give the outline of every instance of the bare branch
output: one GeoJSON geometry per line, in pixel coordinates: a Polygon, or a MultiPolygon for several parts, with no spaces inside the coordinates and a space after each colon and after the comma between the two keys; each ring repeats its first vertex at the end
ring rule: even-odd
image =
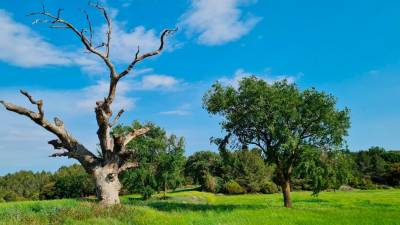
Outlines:
{"type": "Polygon", "coordinates": [[[21,94],[28,98],[28,99],[33,105],[37,105],[37,107],[39,111],[39,115],[42,120],[44,116],[43,105],[43,101],[41,100],[35,101],[31,95],[27,92],[22,90],[20,90],[21,94]]]}
{"type": "Polygon", "coordinates": [[[124,111],[125,110],[121,109],[116,116],[112,122],[109,126],[111,127],[115,126],[121,116],[124,112],[124,111]]]}
{"type": "Polygon", "coordinates": [[[25,116],[29,118],[37,124],[58,137],[58,140],[53,140],[48,142],[56,149],[65,149],[69,152],[69,156],[74,158],[81,162],[81,164],[89,168],[97,161],[97,157],[92,153],[88,150],[73,137],[67,131],[64,127],[62,121],[57,118],[54,124],[50,122],[44,118],[44,113],[42,107],[43,103],[41,100],[35,101],[31,95],[24,91],[21,91],[22,94],[26,96],[31,103],[37,105],[39,110],[39,113],[34,112],[26,108],[3,101],[0,102],[7,110],[25,116]]]}
{"type": "Polygon", "coordinates": [[[139,163],[137,162],[127,162],[125,163],[119,168],[118,173],[125,171],[132,168],[136,168],[139,167],[139,163]]]}
{"type": "Polygon", "coordinates": [[[93,46],[93,30],[91,21],[88,13],[85,10],[81,11],[85,14],[86,18],[89,28],[90,35],[89,40],[90,46],[93,46]]]}
{"type": "Polygon", "coordinates": [[[145,59],[146,58],[160,54],[164,47],[165,43],[165,37],[177,31],[179,29],[177,28],[175,29],[165,29],[162,33],[160,37],[160,45],[158,49],[154,51],[146,53],[140,56],[139,55],[139,47],[135,55],[135,57],[134,59],[124,71],[119,74],[119,78],[121,78],[128,74],[133,68],[137,63],[145,59]]]}
{"type": "Polygon", "coordinates": [[[106,10],[103,6],[99,5],[99,2],[95,3],[97,4],[92,4],[89,0],[89,5],[101,11],[102,12],[105,19],[106,20],[108,29],[107,34],[107,40],[105,44],[106,48],[106,52],[105,55],[108,59],[109,58],[110,52],[111,37],[112,31],[112,25],[111,20],[106,10]]]}
{"type": "Polygon", "coordinates": [[[146,134],[150,129],[151,128],[145,127],[144,128],[136,129],[130,132],[125,136],[123,145],[126,146],[130,141],[139,136],[146,134]]]}
{"type": "MultiPolygon", "coordinates": [[[[50,27],[55,28],[66,28],[71,30],[79,37],[81,41],[88,51],[96,55],[102,59],[109,69],[110,71],[110,76],[112,77],[116,77],[117,73],[115,67],[112,63],[109,58],[109,54],[104,55],[93,47],[92,45],[92,41],[85,36],[84,34],[84,30],[79,31],[73,24],[61,18],[60,15],[61,10],[58,11],[57,16],[55,16],[52,14],[46,11],[44,7],[42,12],[35,12],[28,14],[29,16],[36,15],[41,15],[51,19],[50,23],[55,24],[50,27]],[[57,25],[57,24],[61,24],[62,26],[57,25]]],[[[111,33],[107,35],[111,37],[111,33]]]]}

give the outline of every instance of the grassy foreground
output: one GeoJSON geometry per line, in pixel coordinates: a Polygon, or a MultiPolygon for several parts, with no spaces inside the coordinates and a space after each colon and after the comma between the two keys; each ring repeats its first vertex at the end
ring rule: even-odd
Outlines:
{"type": "Polygon", "coordinates": [[[337,224],[386,224],[391,225],[400,224],[400,190],[375,190],[373,191],[334,192],[324,192],[317,197],[311,197],[309,192],[293,192],[293,209],[286,209],[282,207],[282,198],[280,194],[266,195],[261,194],[228,196],[192,191],[180,191],[168,194],[168,200],[155,199],[148,201],[140,201],[137,196],[123,196],[124,205],[108,208],[102,208],[91,202],[68,199],[69,200],[60,200],[29,202],[0,203],[0,224],[27,224],[31,225],[42,224],[69,224],[73,225],[88,224],[102,224],[106,225],[121,224],[202,224],[206,225],[213,224],[236,224],[240,225],[247,224],[337,224]]]}

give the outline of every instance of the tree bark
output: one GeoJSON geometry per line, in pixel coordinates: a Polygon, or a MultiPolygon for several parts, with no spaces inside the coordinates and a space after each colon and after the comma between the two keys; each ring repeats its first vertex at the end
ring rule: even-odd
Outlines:
{"type": "Polygon", "coordinates": [[[94,175],[96,182],[96,192],[97,198],[102,205],[113,205],[121,203],[119,197],[119,192],[121,188],[120,182],[118,178],[118,171],[116,168],[116,166],[111,164],[112,165],[107,165],[102,167],[98,167],[94,169],[94,175]]]}
{"type": "Polygon", "coordinates": [[[284,201],[284,207],[289,208],[293,207],[292,206],[291,194],[290,181],[288,180],[284,180],[281,185],[284,201]]]}

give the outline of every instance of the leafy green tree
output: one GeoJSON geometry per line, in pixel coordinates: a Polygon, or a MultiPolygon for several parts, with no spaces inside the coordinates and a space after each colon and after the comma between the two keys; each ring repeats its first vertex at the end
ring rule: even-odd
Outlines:
{"type": "Polygon", "coordinates": [[[40,194],[44,187],[46,183],[48,183],[51,178],[51,174],[46,172],[33,173],[32,171],[20,171],[15,173],[6,175],[0,178],[0,190],[2,190],[4,199],[7,201],[24,200],[39,200],[40,194]]]}
{"type": "Polygon", "coordinates": [[[341,145],[350,125],[348,109],[336,110],[336,101],[334,97],[323,92],[319,92],[314,89],[299,90],[296,86],[285,81],[270,84],[253,76],[240,80],[238,90],[231,86],[225,87],[218,82],[214,84],[204,97],[204,107],[210,114],[217,114],[225,118],[221,124],[231,141],[259,147],[263,152],[266,161],[276,164],[276,174],[282,188],[285,207],[292,207],[290,193],[290,182],[294,168],[301,159],[303,151],[310,146],[329,149],[333,146],[341,145]]]}
{"type": "Polygon", "coordinates": [[[358,167],[357,169],[359,174],[363,179],[367,179],[373,182],[381,184],[386,184],[388,180],[386,180],[389,163],[384,160],[386,154],[387,154],[384,148],[378,147],[372,147],[365,151],[361,151],[356,154],[355,159],[358,167]]]}
{"type": "Polygon", "coordinates": [[[159,157],[159,162],[157,168],[157,176],[159,189],[162,188],[165,195],[168,188],[176,189],[180,184],[182,184],[184,179],[183,175],[183,171],[185,160],[184,151],[185,153],[184,146],[184,140],[182,137],[178,139],[175,135],[171,135],[171,136],[167,138],[167,146],[165,150],[159,157]]]}
{"type": "Polygon", "coordinates": [[[220,149],[220,153],[223,160],[221,176],[227,182],[233,180],[238,183],[241,187],[245,188],[246,192],[260,192],[263,186],[266,181],[271,181],[273,170],[272,166],[267,166],[261,156],[261,150],[256,148],[250,150],[246,147],[232,152],[220,149]]]}
{"type": "Polygon", "coordinates": [[[210,174],[213,177],[218,176],[216,177],[221,177],[221,166],[222,160],[219,154],[209,151],[199,151],[188,157],[185,166],[185,176],[192,178],[194,183],[201,185],[202,190],[207,190],[207,185],[206,184],[211,182],[207,182],[207,178],[210,174]]]}
{"type": "Polygon", "coordinates": [[[295,174],[306,180],[311,181],[313,190],[313,194],[316,195],[321,191],[330,188],[335,190],[339,189],[341,185],[349,183],[353,176],[353,170],[354,163],[350,154],[346,151],[340,150],[322,151],[315,148],[307,148],[303,153],[301,162],[297,166],[295,170],[295,174]]]}
{"type": "Polygon", "coordinates": [[[134,121],[131,126],[117,126],[113,132],[117,134],[121,132],[128,132],[131,130],[139,129],[146,127],[150,129],[145,135],[136,138],[127,144],[127,148],[130,152],[134,152],[133,156],[135,161],[137,161],[140,167],[132,171],[127,171],[120,176],[125,189],[129,192],[141,193],[144,199],[148,199],[155,191],[164,190],[168,187],[176,188],[180,184],[183,179],[181,174],[183,169],[184,159],[184,142],[183,138],[177,138],[175,135],[167,136],[165,130],[158,126],[152,123],[141,124],[137,121],[134,121]]]}
{"type": "Polygon", "coordinates": [[[90,195],[95,195],[95,181],[93,177],[86,173],[86,172],[82,166],[77,164],[70,166],[64,166],[59,169],[52,177],[52,181],[45,186],[44,190],[41,194],[41,198],[50,199],[73,198],[86,197],[90,195]]]}
{"type": "Polygon", "coordinates": [[[390,164],[389,171],[390,176],[389,179],[389,183],[394,186],[400,186],[400,163],[395,163],[391,165],[390,164]]]}

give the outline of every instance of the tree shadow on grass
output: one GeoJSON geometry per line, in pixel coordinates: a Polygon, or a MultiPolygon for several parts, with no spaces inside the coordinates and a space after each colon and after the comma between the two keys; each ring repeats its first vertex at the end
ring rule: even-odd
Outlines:
{"type": "Polygon", "coordinates": [[[199,204],[187,203],[165,202],[148,202],[150,203],[146,204],[148,206],[155,209],[162,211],[170,212],[173,211],[219,211],[223,212],[230,211],[238,209],[246,209],[251,210],[268,208],[268,206],[264,205],[245,205],[223,204],[216,205],[212,204],[199,204]]]}

